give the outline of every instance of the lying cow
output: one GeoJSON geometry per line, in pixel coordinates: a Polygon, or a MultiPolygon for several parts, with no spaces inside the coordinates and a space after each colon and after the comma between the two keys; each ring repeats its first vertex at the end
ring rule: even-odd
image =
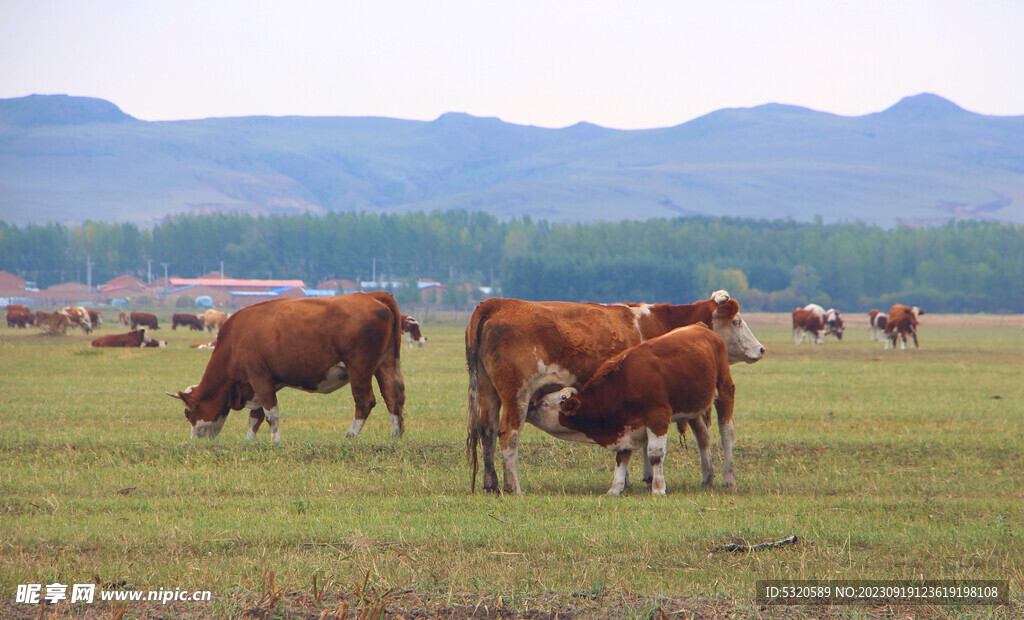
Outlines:
{"type": "Polygon", "coordinates": [[[405,334],[408,345],[412,349],[414,342],[421,348],[425,346],[427,339],[422,335],[418,321],[414,317],[406,315],[402,315],[402,330],[405,334]]]}
{"type": "Polygon", "coordinates": [[[888,315],[877,309],[873,309],[868,313],[869,319],[869,328],[871,336],[871,340],[877,342],[886,332],[886,328],[888,315]]]}
{"type": "Polygon", "coordinates": [[[187,327],[192,331],[203,331],[204,327],[203,322],[205,316],[201,314],[199,315],[195,315],[187,313],[174,313],[172,316],[172,331],[175,330],[179,326],[187,327]]]}
{"type": "Polygon", "coordinates": [[[129,317],[131,330],[135,330],[141,325],[154,330],[159,329],[158,319],[154,314],[142,312],[135,312],[131,312],[129,317]]]}
{"type": "MultiPolygon", "coordinates": [[[[730,487],[736,484],[733,456],[735,437],[733,423],[734,387],[729,367],[729,355],[723,339],[701,323],[680,328],[631,348],[607,360],[579,390],[567,387],[535,399],[535,424],[555,436],[569,440],[598,444],[616,452],[616,467],[609,495],[620,495],[628,482],[628,464],[633,451],[645,448],[653,470],[652,491],[653,495],[665,495],[666,489],[663,468],[669,428],[673,423],[688,422],[696,437],[700,453],[703,485],[710,486],[714,478],[707,425],[712,405],[716,408],[723,449],[724,486],[730,487]]],[[[715,315],[715,322],[732,320],[724,312],[735,310],[723,306],[715,315]]]]}
{"type": "Polygon", "coordinates": [[[498,480],[494,464],[495,439],[499,440],[504,474],[504,493],[521,494],[518,473],[518,451],[520,436],[532,397],[543,386],[554,384],[564,387],[583,384],[606,359],[626,349],[685,325],[701,323],[713,328],[726,341],[730,363],[742,361],[752,363],[764,356],[765,350],[738,314],[739,304],[724,291],[716,291],[710,299],[684,305],[656,304],[603,304],[560,302],[530,302],[513,299],[493,298],[479,303],[466,330],[466,356],[469,375],[467,438],[467,456],[471,466],[471,490],[475,488],[477,468],[477,445],[481,446],[484,490],[498,492],[498,480]],[[731,321],[713,321],[713,314],[723,305],[735,307],[731,321]]]}
{"type": "Polygon", "coordinates": [[[135,348],[156,347],[166,347],[166,341],[156,341],[148,335],[146,328],[142,328],[127,333],[106,335],[93,340],[91,344],[94,347],[131,347],[135,348]]]}
{"type": "Polygon", "coordinates": [[[356,411],[347,436],[354,437],[359,433],[375,403],[372,386],[374,376],[392,418],[392,438],[399,438],[403,433],[404,381],[400,367],[401,325],[398,305],[389,293],[375,292],[332,297],[268,301],[239,310],[221,327],[216,344],[200,383],[170,396],[184,400],[186,417],[192,427],[192,438],[215,437],[220,431],[230,410],[249,409],[249,438],[253,438],[264,419],[269,423],[272,440],[280,441],[280,414],[276,393],[283,387],[293,387],[307,392],[328,394],[351,382],[356,411]]]}
{"type": "Polygon", "coordinates": [[[917,306],[911,307],[900,304],[894,304],[890,309],[887,319],[886,328],[887,340],[885,349],[896,348],[897,340],[902,339],[900,348],[905,350],[907,346],[907,336],[910,335],[913,339],[915,349],[919,347],[917,334],[918,316],[925,313],[917,306]]]}

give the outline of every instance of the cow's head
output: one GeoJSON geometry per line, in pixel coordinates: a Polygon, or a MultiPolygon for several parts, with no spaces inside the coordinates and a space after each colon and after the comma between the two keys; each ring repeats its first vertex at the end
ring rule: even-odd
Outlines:
{"type": "Polygon", "coordinates": [[[753,363],[761,359],[766,351],[764,347],[753,334],[739,313],[739,303],[734,299],[729,299],[717,306],[713,314],[713,330],[726,342],[730,364],[741,362],[753,363]]]}
{"type": "Polygon", "coordinates": [[[845,328],[841,313],[837,310],[829,309],[826,318],[828,333],[835,336],[838,340],[842,340],[842,336],[845,328]]]}
{"type": "Polygon", "coordinates": [[[228,411],[227,404],[218,411],[210,398],[201,400],[196,397],[195,391],[198,386],[193,385],[175,394],[167,392],[169,396],[179,399],[185,403],[185,416],[192,426],[191,437],[194,439],[207,437],[211,438],[216,437],[225,423],[228,411]]]}
{"type": "Polygon", "coordinates": [[[577,396],[577,390],[572,387],[566,387],[546,393],[543,392],[544,388],[535,395],[531,403],[531,408],[536,410],[537,416],[542,423],[537,425],[541,428],[555,425],[559,414],[567,416],[574,416],[579,410],[581,403],[577,396]]]}

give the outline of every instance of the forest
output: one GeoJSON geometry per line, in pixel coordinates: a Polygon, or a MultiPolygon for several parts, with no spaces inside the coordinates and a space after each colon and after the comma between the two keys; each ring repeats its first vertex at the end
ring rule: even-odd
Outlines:
{"type": "Polygon", "coordinates": [[[165,263],[171,276],[196,277],[223,267],[229,278],[301,279],[311,286],[325,279],[411,281],[430,277],[453,286],[464,282],[493,287],[497,295],[533,300],[689,302],[724,287],[750,310],[787,311],[811,301],[851,312],[899,302],[921,306],[931,312],[1024,312],[1024,227],[979,221],[958,221],[935,227],[899,227],[887,229],[861,223],[822,224],[779,220],[696,217],[587,224],[555,224],[526,217],[502,220],[482,212],[455,211],[396,215],[334,212],[322,216],[223,214],[174,216],[147,228],[132,224],[91,221],[75,225],[56,224],[15,226],[0,221],[0,267],[44,287],[67,281],[86,282],[87,263],[92,263],[92,283],[100,283],[122,274],[162,277],[165,263]]]}

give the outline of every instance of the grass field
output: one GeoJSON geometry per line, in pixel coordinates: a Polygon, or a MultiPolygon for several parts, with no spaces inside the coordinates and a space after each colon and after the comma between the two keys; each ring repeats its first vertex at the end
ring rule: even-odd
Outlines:
{"type": "MultiPolygon", "coordinates": [[[[591,446],[559,441],[532,428],[525,431],[521,457],[522,498],[470,494],[465,452],[466,381],[462,325],[427,323],[428,347],[402,351],[408,399],[406,436],[394,442],[382,400],[355,441],[343,437],[354,412],[349,388],[327,396],[281,391],[282,443],[272,446],[265,426],[256,442],[245,441],[246,414],[234,411],[217,439],[192,442],[181,405],[164,394],[198,382],[211,352],[187,348],[206,334],[160,329],[168,349],[92,349],[86,336],[55,337],[14,329],[0,329],[0,593],[0,617],[37,617],[40,607],[13,604],[18,584],[87,583],[144,590],[210,590],[210,602],[58,604],[52,613],[121,617],[237,616],[274,617],[378,616],[383,611],[405,617],[662,617],[920,617],[1020,617],[1024,610],[1024,329],[923,317],[920,350],[893,352],[869,341],[866,328],[850,328],[843,343],[797,347],[778,318],[750,322],[769,353],[758,364],[735,366],[738,488],[702,490],[694,441],[671,438],[666,462],[667,498],[653,498],[637,483],[620,498],[602,497],[612,478],[613,454],[591,446]],[[756,579],[1009,579],[1012,607],[761,608],[752,601],[756,579]],[[797,535],[795,545],[742,554],[708,553],[719,543],[769,541],[797,535]]],[[[720,481],[719,438],[711,431],[720,481]]],[[[124,331],[108,324],[100,333],[124,331]]]]}

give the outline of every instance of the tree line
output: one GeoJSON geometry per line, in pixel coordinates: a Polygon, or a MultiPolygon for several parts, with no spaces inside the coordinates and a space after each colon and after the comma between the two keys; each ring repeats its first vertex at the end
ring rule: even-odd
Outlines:
{"type": "Polygon", "coordinates": [[[555,224],[526,217],[503,221],[482,212],[455,211],[394,215],[334,212],[321,216],[224,214],[175,216],[147,228],[125,223],[88,222],[70,226],[54,223],[19,227],[0,222],[0,267],[44,287],[67,281],[85,282],[89,262],[94,285],[126,273],[142,277],[169,275],[193,278],[223,267],[230,278],[301,279],[312,285],[327,279],[382,280],[410,283],[428,277],[449,284],[449,290],[461,283],[495,287],[502,296],[537,300],[690,302],[724,287],[751,310],[787,311],[811,301],[853,312],[898,302],[916,304],[935,312],[1024,312],[1024,226],[965,220],[927,228],[901,226],[890,230],[862,223],[833,223],[701,217],[580,224],[555,224]]]}

